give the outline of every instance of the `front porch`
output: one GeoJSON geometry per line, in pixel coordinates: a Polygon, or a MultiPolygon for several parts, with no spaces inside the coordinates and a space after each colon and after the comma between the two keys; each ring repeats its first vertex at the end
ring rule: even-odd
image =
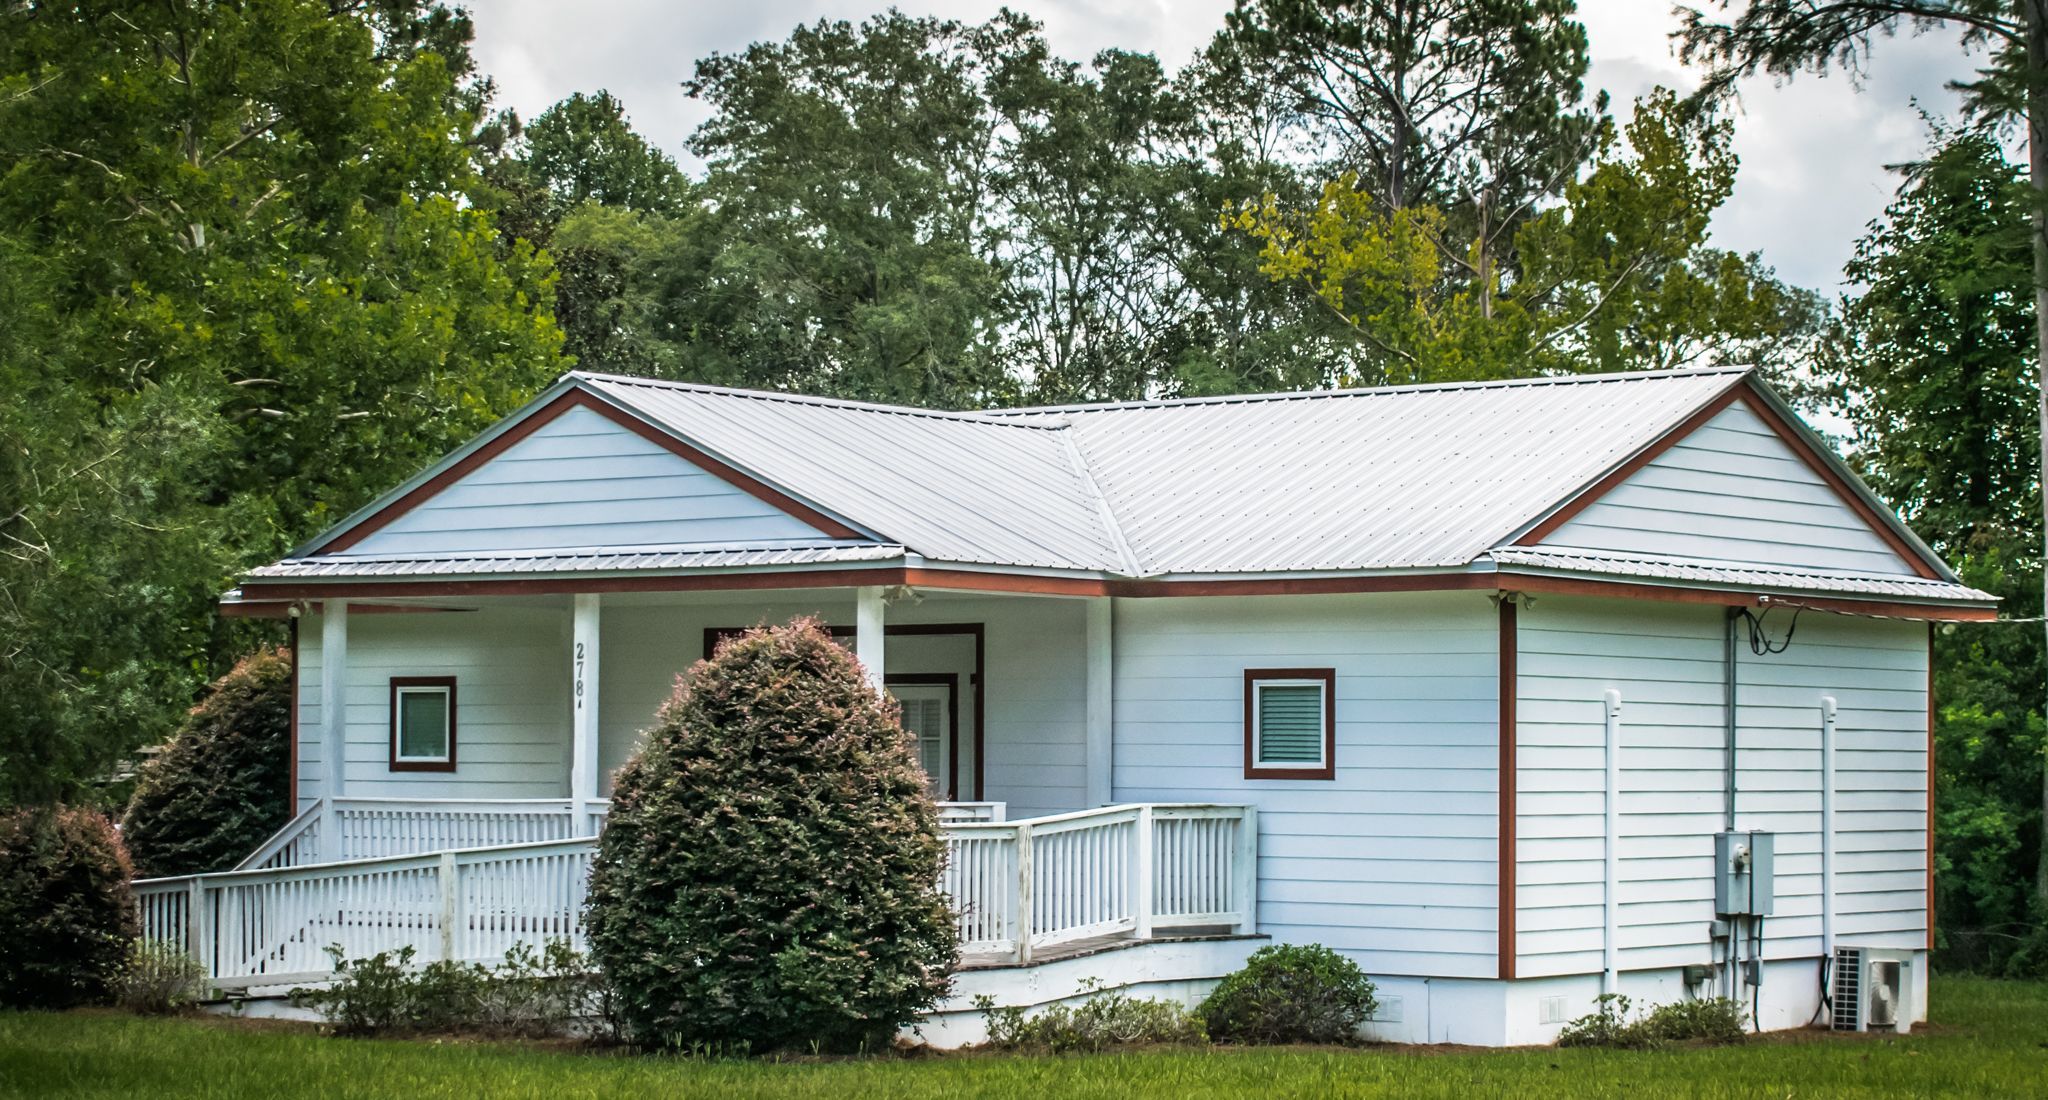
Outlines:
{"type": "Polygon", "coordinates": [[[900,699],[938,798],[954,802],[1004,801],[1014,819],[1096,808],[1111,803],[1109,600],[933,591],[873,586],[805,588],[801,578],[785,578],[787,586],[756,591],[704,590],[413,596],[377,593],[289,605],[296,614],[299,694],[293,770],[297,810],[324,798],[461,799],[482,802],[560,801],[574,826],[561,835],[586,835],[617,768],[628,759],[679,675],[735,630],[809,615],[826,623],[856,654],[879,687],[900,699]],[[437,693],[446,700],[445,729],[433,728],[425,757],[400,728],[406,705],[437,693]]]}
{"type": "MultiPolygon", "coordinates": [[[[410,946],[419,960],[495,961],[516,944],[563,939],[582,949],[585,887],[596,836],[553,837],[574,821],[568,803],[324,798],[231,872],[135,882],[143,938],[176,944],[200,960],[213,984],[225,990],[272,990],[331,978],[330,945],[351,959],[410,946]]],[[[1002,805],[942,805],[941,828],[948,854],[940,885],[954,905],[963,970],[1034,965],[1124,945],[1255,931],[1257,811],[1245,806],[1134,804],[1032,819],[1005,820],[1002,805]]]]}
{"type": "Polygon", "coordinates": [[[1126,946],[1251,934],[1256,927],[1257,815],[1250,806],[1186,802],[1111,803],[1111,609],[1109,599],[810,584],[824,575],[716,576],[646,588],[559,579],[531,592],[499,584],[472,596],[459,585],[356,587],[264,606],[291,613],[298,645],[293,821],[230,872],[136,884],[146,936],[185,945],[223,989],[276,989],[329,977],[331,944],[350,959],[410,945],[418,960],[496,961],[511,945],[563,938],[580,947],[585,880],[609,806],[610,776],[630,757],[681,673],[730,635],[753,625],[813,616],[852,649],[876,687],[897,697],[940,806],[947,858],[940,886],[954,905],[963,972],[1035,966],[1126,946]]]}

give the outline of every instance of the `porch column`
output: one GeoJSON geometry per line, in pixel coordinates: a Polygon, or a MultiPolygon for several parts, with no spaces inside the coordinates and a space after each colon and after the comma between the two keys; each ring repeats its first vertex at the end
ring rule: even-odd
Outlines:
{"type": "Polygon", "coordinates": [[[872,686],[878,694],[885,692],[885,624],[883,588],[879,586],[863,586],[856,589],[856,654],[872,686]]]}
{"type": "Polygon", "coordinates": [[[572,639],[572,750],[569,788],[571,818],[576,836],[589,834],[591,804],[599,797],[598,770],[601,597],[594,593],[574,595],[572,639]]]}
{"type": "Polygon", "coordinates": [[[345,758],[348,607],[346,600],[327,599],[322,606],[320,711],[323,772],[321,792],[325,806],[320,841],[323,859],[338,859],[340,839],[332,813],[332,802],[346,795],[346,769],[345,758]]]}
{"type": "Polygon", "coordinates": [[[1113,754],[1112,731],[1113,687],[1113,602],[1109,597],[1088,600],[1086,606],[1086,662],[1085,803],[1090,807],[1109,805],[1113,798],[1113,754]]]}

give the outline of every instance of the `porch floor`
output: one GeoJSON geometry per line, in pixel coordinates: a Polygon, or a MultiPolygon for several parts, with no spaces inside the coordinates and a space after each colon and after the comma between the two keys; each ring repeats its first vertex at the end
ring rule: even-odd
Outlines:
{"type": "Polygon", "coordinates": [[[955,971],[966,971],[1026,968],[1150,944],[1211,941],[1237,939],[1263,939],[1262,935],[1233,933],[1227,925],[1187,927],[1141,939],[1129,933],[1116,933],[1061,943],[1034,950],[1032,962],[1020,964],[1010,952],[963,954],[955,971]]]}

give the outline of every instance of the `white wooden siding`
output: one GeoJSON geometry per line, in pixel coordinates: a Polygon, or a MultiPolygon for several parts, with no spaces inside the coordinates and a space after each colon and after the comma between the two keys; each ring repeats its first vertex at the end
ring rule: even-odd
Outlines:
{"type": "Polygon", "coordinates": [[[729,542],[823,537],[819,531],[587,408],[573,408],[352,547],[351,554],[418,553],[729,542]]]}
{"type": "MultiPolygon", "coordinates": [[[[468,613],[349,615],[346,742],[348,795],[365,797],[542,798],[566,796],[570,722],[567,614],[544,608],[498,606],[468,613]],[[393,676],[453,676],[457,678],[457,769],[453,772],[392,772],[389,767],[389,682],[393,676]]],[[[300,808],[321,795],[327,762],[322,758],[320,619],[312,615],[300,627],[300,808]]]]}
{"type": "MultiPolygon", "coordinates": [[[[1620,965],[1627,970],[1708,962],[1707,925],[1712,919],[1712,837],[1723,825],[1724,612],[1714,607],[1543,597],[1519,616],[1517,882],[1520,977],[1596,972],[1602,964],[1603,696],[1610,687],[1622,695],[1620,965]]],[[[1820,954],[1820,699],[1838,699],[1838,931],[1844,943],[1917,948],[1925,944],[1926,794],[1926,627],[1806,613],[1787,652],[1761,657],[1739,644],[1738,827],[1777,832],[1777,915],[1765,922],[1768,958],[1812,957],[1820,954]]],[[[1773,636],[1780,639],[1791,615],[1779,609],[1767,620],[1773,636]]]]}
{"type": "Polygon", "coordinates": [[[1491,978],[1497,941],[1496,618],[1484,594],[1456,594],[1119,600],[1115,610],[1115,799],[1252,803],[1260,808],[1259,930],[1287,942],[1319,942],[1346,951],[1373,974],[1491,978]],[[1333,667],[1336,671],[1336,778],[1332,780],[1246,780],[1243,775],[1242,672],[1249,667],[1333,667]]]}
{"type": "Polygon", "coordinates": [[[1738,401],[1643,467],[1545,539],[1543,545],[1889,574],[1911,573],[1911,569],[1848,504],[1743,402],[1738,401]]]}
{"type": "MultiPolygon", "coordinates": [[[[985,623],[987,668],[985,798],[1007,802],[1011,818],[1066,812],[1085,808],[1083,748],[1085,732],[1083,606],[1079,601],[1039,599],[957,599],[933,597],[918,605],[889,607],[886,616],[890,623],[985,623]]],[[[608,601],[604,609],[600,764],[607,779],[631,754],[660,704],[672,693],[676,675],[702,656],[703,629],[784,622],[799,614],[818,615],[833,624],[852,624],[852,599],[834,593],[809,602],[790,597],[725,604],[639,605],[608,601]]],[[[954,672],[960,676],[961,796],[971,798],[973,777],[973,644],[970,635],[895,635],[886,639],[887,672],[954,672]]]]}

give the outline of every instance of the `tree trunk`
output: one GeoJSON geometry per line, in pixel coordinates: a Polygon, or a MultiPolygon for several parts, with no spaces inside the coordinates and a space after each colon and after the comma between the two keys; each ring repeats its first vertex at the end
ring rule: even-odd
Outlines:
{"type": "MultiPolygon", "coordinates": [[[[2048,0],[2025,0],[2023,6],[2027,27],[2027,112],[2029,175],[2033,198],[2032,220],[2036,310],[2038,379],[2037,408],[2041,430],[2044,549],[2044,612],[2048,612],[2048,0]]],[[[2040,850],[2037,854],[2036,898],[2048,903],[2048,756],[2036,763],[2042,765],[2042,822],[2040,850]]],[[[2044,661],[2048,661],[2048,650],[2044,650],[2044,661]]]]}

